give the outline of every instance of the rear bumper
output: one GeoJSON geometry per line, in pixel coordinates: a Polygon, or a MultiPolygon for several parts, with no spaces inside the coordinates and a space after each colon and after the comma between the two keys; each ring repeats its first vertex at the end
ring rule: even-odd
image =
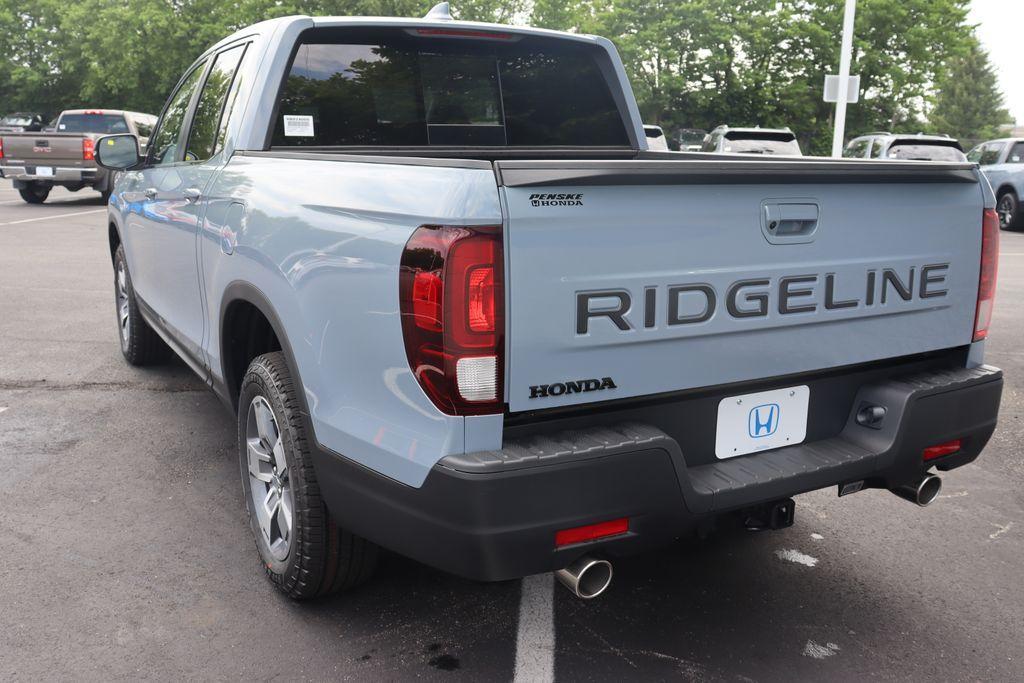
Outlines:
{"type": "Polygon", "coordinates": [[[332,453],[318,452],[315,466],[328,507],[342,525],[390,549],[446,571],[480,580],[502,580],[562,568],[587,551],[620,556],[670,542],[720,515],[822,488],[861,481],[868,487],[891,488],[914,480],[933,466],[945,471],[967,464],[979,455],[995,429],[1003,381],[1000,369],[986,366],[917,373],[860,386],[841,432],[833,437],[773,451],[692,466],[677,441],[652,425],[634,422],[508,440],[501,451],[447,457],[437,465],[419,490],[398,484],[332,453]],[[553,540],[558,530],[624,517],[630,518],[629,533],[610,539],[556,549],[553,540]],[[954,439],[962,439],[961,451],[929,463],[921,462],[923,448],[954,439]],[[857,424],[856,413],[864,403],[884,406],[887,412],[878,429],[857,424]]]}
{"type": "Polygon", "coordinates": [[[16,186],[32,182],[45,182],[53,185],[88,186],[104,189],[107,181],[107,174],[98,168],[90,168],[49,165],[41,162],[37,164],[11,165],[0,166],[0,177],[13,180],[16,186]],[[51,169],[53,175],[39,175],[39,167],[51,169]]]}

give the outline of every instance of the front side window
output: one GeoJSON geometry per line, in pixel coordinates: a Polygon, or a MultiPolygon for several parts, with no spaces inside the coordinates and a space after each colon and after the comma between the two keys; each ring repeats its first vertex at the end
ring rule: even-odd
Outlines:
{"type": "Polygon", "coordinates": [[[205,65],[204,63],[195,67],[187,76],[178,90],[173,96],[157,128],[157,132],[150,142],[151,160],[151,165],[163,165],[175,163],[177,159],[178,146],[182,129],[190,102],[198,84],[205,65]]]}
{"type": "Polygon", "coordinates": [[[238,67],[245,49],[243,44],[218,54],[208,76],[197,104],[185,156],[186,161],[204,161],[210,159],[218,150],[222,141],[220,135],[220,124],[226,102],[234,80],[234,75],[238,67]]]}
{"type": "Polygon", "coordinates": [[[65,114],[59,120],[57,128],[58,132],[77,133],[112,134],[127,133],[130,131],[123,115],[117,114],[83,113],[81,114],[65,114]]]}
{"type": "Polygon", "coordinates": [[[843,156],[849,158],[862,158],[866,156],[867,148],[870,142],[868,139],[859,139],[851,142],[844,151],[843,156]]]}
{"type": "Polygon", "coordinates": [[[998,163],[999,159],[1004,148],[1004,143],[990,143],[983,146],[981,154],[977,162],[981,165],[990,165],[998,163]]]}
{"type": "Polygon", "coordinates": [[[485,38],[419,36],[403,31],[313,30],[305,36],[294,57],[279,100],[271,145],[279,146],[627,146],[629,141],[624,122],[598,63],[598,49],[569,41],[501,34],[485,38]]]}

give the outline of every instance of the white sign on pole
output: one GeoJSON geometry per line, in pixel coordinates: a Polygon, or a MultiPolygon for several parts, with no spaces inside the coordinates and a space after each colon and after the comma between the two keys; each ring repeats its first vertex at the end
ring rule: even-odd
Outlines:
{"type": "MultiPolygon", "coordinates": [[[[825,102],[838,102],[840,90],[840,76],[836,75],[825,75],[824,96],[823,98],[825,102]]],[[[846,103],[855,103],[859,101],[860,75],[850,75],[847,80],[846,99],[846,103]]]]}

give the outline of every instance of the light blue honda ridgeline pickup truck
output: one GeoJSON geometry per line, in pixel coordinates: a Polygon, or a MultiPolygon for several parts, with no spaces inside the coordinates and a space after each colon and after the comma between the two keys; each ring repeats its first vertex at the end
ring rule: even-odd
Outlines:
{"type": "Polygon", "coordinates": [[[98,139],[97,159],[119,173],[109,207],[109,233],[122,352],[131,365],[153,364],[173,348],[236,414],[241,476],[259,555],[271,580],[289,597],[310,598],[353,586],[370,577],[380,546],[465,577],[498,581],[552,570],[580,597],[593,597],[608,587],[614,558],[733,524],[759,530],[792,525],[795,494],[833,486],[841,496],[879,487],[926,506],[941,489],[938,475],[976,459],[995,429],[1003,374],[982,362],[994,298],[999,226],[993,193],[974,164],[686,154],[648,151],[637,105],[614,45],[601,37],[453,21],[442,4],[423,19],[285,17],[246,28],[207,50],[184,74],[165,107],[144,157],[132,135],[98,139]]]}
{"type": "Polygon", "coordinates": [[[1024,208],[1020,205],[1024,196],[1024,138],[1006,138],[985,142],[972,149],[968,156],[969,161],[978,163],[989,181],[997,197],[997,210],[1003,230],[1017,230],[1024,229],[1024,208]]]}

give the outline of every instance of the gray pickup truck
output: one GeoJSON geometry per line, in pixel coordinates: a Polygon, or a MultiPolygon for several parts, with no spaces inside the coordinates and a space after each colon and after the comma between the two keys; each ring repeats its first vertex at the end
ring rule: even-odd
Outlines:
{"type": "Polygon", "coordinates": [[[106,201],[110,191],[110,175],[95,163],[95,142],[98,137],[109,134],[131,134],[139,139],[141,148],[145,148],[157,118],[151,115],[117,110],[80,110],[63,111],[57,120],[55,132],[0,133],[0,177],[11,179],[24,201],[34,204],[44,203],[53,186],[62,186],[74,192],[88,187],[100,192],[106,201]]]}
{"type": "Polygon", "coordinates": [[[379,545],[462,576],[495,581],[553,570],[578,596],[593,597],[608,587],[614,558],[733,524],[767,530],[792,524],[796,494],[832,486],[842,495],[880,488],[926,506],[941,489],[937,474],[973,462],[995,430],[1003,375],[982,361],[993,305],[999,232],[992,191],[974,164],[746,157],[650,151],[623,65],[611,43],[598,37],[450,20],[442,5],[424,19],[285,17],[245,28],[201,54],[174,89],[145,156],[130,135],[98,139],[98,161],[118,173],[108,210],[121,352],[135,366],[156,362],[171,348],[213,389],[236,419],[240,474],[259,557],[270,579],[288,596],[307,599],[356,585],[371,574],[379,545]]]}

